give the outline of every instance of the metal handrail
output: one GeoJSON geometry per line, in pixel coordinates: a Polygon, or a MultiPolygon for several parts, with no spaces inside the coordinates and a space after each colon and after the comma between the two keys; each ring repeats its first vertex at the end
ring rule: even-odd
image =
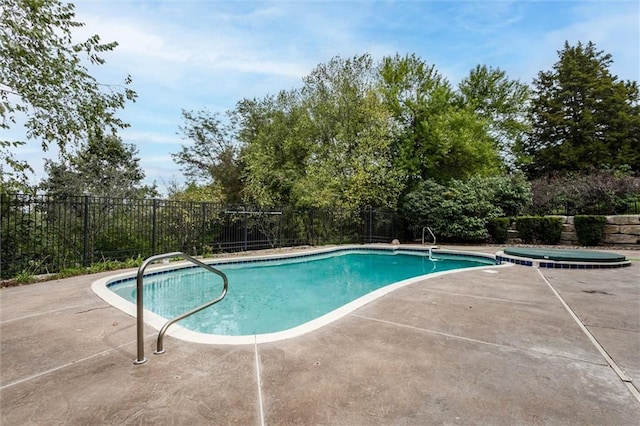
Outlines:
{"type": "Polygon", "coordinates": [[[223,281],[223,288],[222,292],[217,298],[176,317],[168,321],[160,330],[157,341],[157,348],[154,354],[161,354],[165,352],[163,348],[163,337],[169,327],[176,322],[202,310],[220,301],[225,297],[228,287],[228,281],[227,277],[223,272],[216,269],[210,265],[204,263],[182,252],[174,252],[151,256],[146,259],[138,269],[136,285],[137,295],[136,294],[137,314],[137,358],[134,362],[135,365],[143,364],[147,361],[144,356],[144,322],[143,318],[144,314],[143,297],[143,280],[144,272],[147,266],[155,261],[177,257],[180,257],[208,270],[222,277],[223,281]]]}
{"type": "Polygon", "coordinates": [[[433,245],[436,245],[436,239],[435,235],[430,227],[426,226],[422,228],[422,245],[426,244],[425,243],[425,230],[428,230],[431,235],[433,239],[433,245]]]}

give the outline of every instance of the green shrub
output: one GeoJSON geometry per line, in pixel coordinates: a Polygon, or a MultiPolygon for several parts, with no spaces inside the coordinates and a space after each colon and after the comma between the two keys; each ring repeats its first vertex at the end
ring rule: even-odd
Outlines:
{"type": "Polygon", "coordinates": [[[415,190],[406,195],[401,209],[414,236],[421,235],[422,226],[430,226],[438,237],[451,241],[485,241],[488,235],[488,221],[498,216],[515,216],[530,205],[531,188],[523,174],[486,177],[476,176],[465,181],[453,180],[444,185],[429,179],[421,182],[415,190]]]}
{"type": "Polygon", "coordinates": [[[510,219],[505,217],[491,218],[487,223],[488,230],[491,237],[491,241],[498,244],[503,244],[507,242],[508,236],[508,230],[510,222],[510,219]]]}
{"type": "Polygon", "coordinates": [[[558,244],[561,238],[561,234],[563,227],[562,219],[558,217],[552,217],[527,216],[523,217],[518,217],[516,221],[516,228],[520,237],[524,243],[531,244],[535,242],[539,242],[543,244],[553,245],[558,244]]]}
{"type": "Polygon", "coordinates": [[[574,225],[579,243],[583,246],[595,246],[599,244],[603,235],[606,218],[603,216],[598,216],[578,215],[574,217],[574,225]]]}
{"type": "Polygon", "coordinates": [[[484,241],[487,236],[486,220],[500,215],[501,211],[493,202],[491,186],[482,184],[477,180],[472,182],[452,181],[446,187],[431,180],[427,180],[422,182],[416,190],[408,194],[403,205],[403,211],[414,236],[420,236],[424,226],[430,226],[439,239],[454,241],[484,241]]]}
{"type": "Polygon", "coordinates": [[[516,230],[517,228],[519,238],[526,244],[533,244],[535,236],[535,231],[536,217],[526,216],[516,218],[516,230]]]}
{"type": "Polygon", "coordinates": [[[558,213],[571,215],[578,214],[621,214],[630,210],[633,206],[633,201],[640,196],[640,176],[634,176],[622,170],[602,170],[585,173],[555,174],[536,179],[531,182],[532,202],[531,213],[541,215],[558,213]]]}
{"type": "Polygon", "coordinates": [[[549,245],[555,245],[560,242],[563,225],[562,219],[558,217],[540,217],[537,222],[535,231],[536,237],[541,243],[549,245]]]}
{"type": "Polygon", "coordinates": [[[522,173],[513,173],[513,174],[502,176],[496,176],[488,178],[479,178],[485,180],[491,186],[493,194],[493,203],[502,210],[502,214],[507,217],[512,217],[520,214],[531,206],[532,198],[531,185],[522,173]]]}
{"type": "Polygon", "coordinates": [[[36,281],[35,277],[29,272],[27,271],[22,271],[14,277],[12,281],[15,281],[15,283],[20,284],[28,284],[32,283],[36,281]]]}

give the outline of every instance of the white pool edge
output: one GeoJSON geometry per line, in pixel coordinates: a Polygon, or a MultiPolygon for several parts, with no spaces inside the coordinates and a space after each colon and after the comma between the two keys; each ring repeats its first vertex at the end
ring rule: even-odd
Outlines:
{"type": "MultiPolygon", "coordinates": [[[[287,330],[273,333],[238,336],[231,336],[202,333],[189,330],[177,324],[171,325],[166,334],[178,339],[195,343],[218,345],[244,345],[273,342],[297,337],[318,329],[346,316],[357,309],[377,299],[398,289],[417,282],[427,280],[449,274],[472,270],[486,270],[514,266],[510,262],[499,265],[491,265],[438,272],[403,280],[386,286],[365,295],[346,304],[341,307],[311,321],[287,330]]],[[[428,247],[420,246],[409,246],[378,244],[367,244],[365,245],[348,245],[306,250],[288,253],[207,259],[203,261],[214,266],[218,263],[233,261],[244,261],[278,259],[327,253],[351,249],[385,249],[394,251],[411,250],[428,251],[428,247]]],[[[108,288],[109,283],[119,280],[135,278],[138,273],[129,271],[101,278],[93,282],[91,286],[92,291],[105,302],[131,316],[135,318],[137,314],[136,305],[119,296],[108,288]]],[[[144,308],[144,323],[159,331],[168,320],[144,308]]],[[[434,249],[435,254],[448,254],[495,259],[495,255],[483,253],[452,250],[434,249]]],[[[185,262],[179,262],[152,268],[151,272],[156,272],[180,268],[192,264],[185,262]]]]}

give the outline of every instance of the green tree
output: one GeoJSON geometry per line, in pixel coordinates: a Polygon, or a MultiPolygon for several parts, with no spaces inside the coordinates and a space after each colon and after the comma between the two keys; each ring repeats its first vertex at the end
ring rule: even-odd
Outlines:
{"type": "Polygon", "coordinates": [[[190,182],[185,185],[182,185],[176,181],[173,181],[168,183],[168,199],[172,201],[189,202],[204,202],[221,204],[225,198],[219,185],[211,184],[199,185],[193,182],[190,182]]]}
{"type": "Polygon", "coordinates": [[[58,161],[49,160],[45,162],[46,179],[41,182],[40,189],[53,196],[60,197],[75,196],[84,194],[96,197],[131,198],[140,198],[157,196],[156,186],[150,187],[142,184],[145,175],[139,164],[135,145],[123,143],[119,137],[112,135],[105,136],[95,135],[74,154],[68,153],[58,161]]]}
{"type": "Polygon", "coordinates": [[[415,236],[420,235],[423,226],[429,226],[438,238],[447,240],[478,241],[484,240],[487,234],[487,220],[501,215],[500,208],[495,206],[492,200],[493,193],[489,185],[482,185],[482,178],[474,178],[468,182],[452,180],[445,186],[430,179],[420,182],[417,189],[408,194],[403,204],[403,209],[411,230],[415,236]]]}
{"type": "Polygon", "coordinates": [[[372,59],[368,54],[346,59],[335,57],[327,63],[318,65],[304,80],[304,85],[301,91],[303,108],[307,111],[308,127],[306,134],[312,146],[312,151],[307,160],[306,173],[294,189],[300,204],[308,206],[339,206],[354,210],[368,205],[376,207],[395,206],[401,187],[400,175],[393,167],[389,123],[391,116],[378,94],[375,82],[376,77],[372,59]]]}
{"type": "Polygon", "coordinates": [[[407,56],[384,57],[379,67],[380,89],[384,100],[393,115],[394,123],[394,141],[393,146],[394,166],[403,173],[409,191],[419,182],[426,178],[432,170],[427,153],[429,146],[429,122],[425,117],[433,117],[440,110],[450,108],[453,94],[447,80],[439,74],[433,65],[429,65],[415,55],[407,56]]]}
{"type": "Polygon", "coordinates": [[[535,80],[531,112],[532,131],[528,139],[524,140],[521,147],[520,162],[531,178],[555,172],[587,171],[604,167],[629,166],[633,172],[640,172],[640,97],[637,82],[621,81],[608,70],[613,61],[611,55],[598,50],[592,42],[571,46],[565,41],[564,49],[558,52],[559,60],[550,71],[541,71],[535,80]]]}
{"type": "Polygon", "coordinates": [[[43,243],[42,253],[54,259],[82,259],[86,241],[86,261],[90,263],[102,259],[122,259],[142,253],[149,247],[148,237],[151,233],[151,215],[144,217],[146,213],[141,211],[143,203],[131,201],[158,196],[155,186],[143,185],[144,173],[140,167],[136,146],[124,143],[117,135],[92,134],[75,152],[66,151],[57,161],[49,160],[45,162],[46,177],[38,188],[46,193],[48,202],[41,204],[42,214],[38,219],[46,223],[40,226],[50,231],[41,236],[43,243]],[[148,228],[143,231],[134,232],[144,228],[148,228]]]}
{"type": "Polygon", "coordinates": [[[504,71],[484,65],[479,65],[470,71],[470,75],[460,82],[458,89],[461,105],[469,108],[487,123],[489,136],[493,139],[495,147],[499,150],[507,165],[512,166],[515,160],[514,153],[514,148],[521,145],[530,128],[527,114],[529,106],[530,92],[528,86],[516,80],[510,80],[504,71]]]}
{"type": "MultiPolygon", "coordinates": [[[[88,140],[88,136],[98,130],[114,134],[118,129],[128,126],[117,115],[117,111],[125,106],[125,102],[135,100],[136,93],[127,87],[132,82],[128,76],[121,85],[101,85],[89,72],[88,66],[100,66],[106,61],[99,54],[115,49],[117,42],[101,43],[99,36],[95,35],[80,43],[73,43],[73,30],[85,24],[74,21],[74,6],[57,0],[0,0],[0,98],[0,129],[10,129],[19,124],[24,124],[27,139],[41,140],[42,149],[46,151],[50,144],[57,144],[63,153],[67,145],[88,140]]],[[[22,140],[2,140],[0,142],[0,163],[2,186],[13,184],[23,179],[29,165],[15,159],[10,150],[26,142],[22,140]]]]}
{"type": "Polygon", "coordinates": [[[384,58],[378,69],[382,96],[393,117],[394,142],[393,147],[394,167],[402,173],[405,179],[405,194],[413,191],[419,183],[427,179],[434,179],[438,182],[446,182],[452,179],[466,179],[477,174],[487,175],[499,172],[502,164],[494,139],[490,136],[489,120],[476,113],[475,106],[467,106],[455,92],[447,81],[435,69],[414,55],[401,57],[397,56],[384,58]]]}
{"type": "Polygon", "coordinates": [[[444,186],[430,179],[421,182],[415,190],[409,193],[403,202],[403,211],[409,226],[415,236],[420,235],[424,226],[430,226],[438,237],[450,240],[483,241],[488,235],[487,225],[493,218],[509,215],[518,215],[529,205],[531,188],[521,174],[509,175],[483,177],[475,176],[465,181],[452,179],[444,186]]]}
{"type": "Polygon", "coordinates": [[[305,78],[301,89],[280,93],[276,96],[268,96],[262,100],[244,100],[238,104],[240,137],[245,145],[243,153],[247,199],[263,206],[290,204],[299,207],[340,207],[352,211],[365,206],[395,206],[401,187],[400,175],[393,167],[391,145],[392,140],[389,126],[390,114],[378,95],[373,61],[368,54],[346,59],[335,57],[325,64],[320,64],[305,78]]]}
{"type": "Polygon", "coordinates": [[[268,96],[263,99],[244,100],[238,103],[237,108],[241,123],[240,139],[244,142],[246,147],[243,153],[245,184],[245,194],[247,201],[265,207],[289,205],[298,202],[293,197],[293,189],[305,175],[307,162],[312,150],[312,146],[307,134],[309,128],[307,114],[301,105],[301,98],[298,91],[282,91],[276,96],[268,96]]]}
{"type": "Polygon", "coordinates": [[[224,196],[224,202],[235,204],[242,202],[242,167],[238,138],[236,120],[233,112],[226,113],[228,120],[223,122],[218,114],[203,110],[196,112],[183,110],[184,125],[180,129],[185,139],[193,142],[188,145],[183,145],[181,151],[172,155],[175,162],[180,165],[185,176],[193,182],[219,186],[220,190],[224,196]]]}

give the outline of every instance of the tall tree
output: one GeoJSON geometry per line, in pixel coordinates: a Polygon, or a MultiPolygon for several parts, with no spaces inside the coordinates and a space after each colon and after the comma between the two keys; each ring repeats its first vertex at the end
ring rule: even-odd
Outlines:
{"type": "Polygon", "coordinates": [[[243,153],[245,184],[245,196],[247,201],[263,206],[278,206],[295,204],[294,188],[306,173],[306,165],[313,148],[307,135],[309,126],[306,111],[302,106],[299,91],[282,91],[276,96],[267,96],[263,99],[243,100],[237,104],[238,115],[242,117],[240,137],[247,145],[243,153]]]}
{"type": "Polygon", "coordinates": [[[429,131],[428,127],[429,121],[424,118],[437,114],[437,111],[450,107],[453,93],[447,80],[439,74],[433,65],[429,65],[414,55],[407,56],[384,57],[379,67],[380,81],[380,90],[387,106],[393,114],[394,122],[394,166],[403,172],[406,182],[406,186],[409,190],[430,174],[430,168],[425,151],[429,145],[428,136],[429,131]]]}
{"type": "Polygon", "coordinates": [[[308,136],[313,148],[307,164],[306,173],[296,189],[298,201],[307,205],[340,206],[353,209],[368,205],[376,207],[395,206],[401,187],[400,175],[392,166],[391,134],[389,127],[391,116],[377,92],[375,70],[372,59],[368,54],[346,59],[335,57],[325,64],[320,64],[305,78],[302,90],[303,102],[309,122],[308,136]]]}
{"type": "Polygon", "coordinates": [[[458,94],[462,105],[469,108],[487,123],[489,136],[493,139],[495,145],[508,165],[512,167],[515,160],[514,149],[522,144],[530,128],[527,114],[529,106],[530,91],[528,86],[516,80],[510,80],[507,76],[505,71],[483,65],[479,65],[470,71],[469,76],[462,80],[458,87],[458,94]]]}
{"type": "Polygon", "coordinates": [[[535,177],[558,171],[585,171],[607,167],[629,166],[633,172],[640,172],[640,97],[637,82],[621,81],[608,70],[613,61],[611,55],[598,50],[592,42],[571,46],[565,41],[564,49],[558,52],[559,60],[550,71],[541,71],[534,81],[534,92],[531,111],[533,127],[530,137],[522,142],[520,163],[530,176],[535,177]]]}
{"type": "Polygon", "coordinates": [[[145,175],[139,164],[136,146],[123,143],[119,137],[111,135],[105,136],[95,135],[74,154],[68,153],[58,161],[46,160],[45,165],[45,170],[48,176],[39,187],[48,194],[61,197],[85,194],[97,197],[133,198],[142,198],[158,195],[155,186],[151,187],[142,184],[145,175]]]}
{"type": "Polygon", "coordinates": [[[369,54],[345,59],[336,56],[326,63],[320,64],[307,76],[303,78],[303,87],[298,90],[281,92],[276,96],[268,96],[262,100],[246,100],[238,104],[241,127],[240,136],[247,145],[244,151],[246,194],[248,198],[262,205],[290,204],[305,207],[339,207],[353,210],[366,206],[395,206],[401,186],[400,175],[393,167],[389,122],[391,115],[377,93],[375,68],[369,54]]]}
{"type": "Polygon", "coordinates": [[[183,173],[193,183],[204,183],[212,187],[217,186],[224,196],[224,201],[233,204],[240,203],[242,199],[242,168],[238,138],[236,120],[233,112],[227,113],[227,120],[223,121],[218,114],[203,110],[196,112],[183,110],[184,125],[179,128],[185,139],[191,142],[191,144],[183,145],[180,152],[172,154],[174,161],[181,166],[183,173]]]}
{"type": "Polygon", "coordinates": [[[444,182],[454,179],[464,179],[477,174],[491,174],[499,171],[501,162],[494,143],[489,135],[488,121],[471,108],[459,101],[449,82],[436,71],[434,66],[426,64],[423,60],[413,55],[385,57],[379,67],[380,88],[385,103],[393,115],[395,135],[394,140],[394,166],[404,174],[406,182],[405,193],[411,192],[424,179],[434,179],[439,182],[444,182]]]}
{"type": "MultiPolygon", "coordinates": [[[[121,85],[107,85],[99,83],[89,72],[89,66],[98,66],[106,63],[100,54],[115,49],[117,42],[101,43],[99,36],[95,35],[80,43],[73,43],[73,30],[84,25],[74,20],[74,4],[65,4],[58,0],[0,0],[0,87],[0,129],[10,129],[23,123],[26,130],[26,138],[39,140],[45,152],[51,144],[56,144],[63,153],[69,144],[85,142],[91,134],[99,131],[113,135],[118,129],[128,126],[117,115],[117,111],[125,106],[125,102],[135,100],[137,94],[127,86],[132,82],[128,76],[121,85]]],[[[27,163],[16,160],[10,149],[24,144],[25,140],[10,140],[0,139],[0,166],[2,186],[19,181],[30,168],[27,163]]]]}

